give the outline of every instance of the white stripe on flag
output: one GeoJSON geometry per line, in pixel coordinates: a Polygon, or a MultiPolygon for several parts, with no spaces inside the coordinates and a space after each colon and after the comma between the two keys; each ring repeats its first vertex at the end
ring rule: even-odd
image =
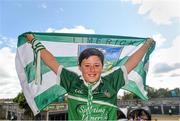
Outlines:
{"type": "Polygon", "coordinates": [[[30,84],[29,82],[29,88],[33,89],[31,90],[31,94],[35,97],[42,93],[54,85],[57,84],[57,79],[56,81],[57,75],[52,71],[50,71],[42,75],[42,84],[41,85],[35,84],[35,83],[34,79],[30,84]]]}
{"type": "Polygon", "coordinates": [[[31,45],[32,44],[26,43],[17,48],[17,50],[19,54],[20,57],[24,59],[21,61],[23,65],[23,67],[27,67],[25,66],[34,60],[34,56],[33,51],[31,45]]]}
{"type": "Polygon", "coordinates": [[[132,71],[128,74],[128,78],[129,80],[133,80],[136,84],[140,90],[145,96],[147,93],[144,89],[143,80],[141,76],[135,71],[134,70],[132,71]]]}
{"type": "Polygon", "coordinates": [[[58,42],[42,41],[43,45],[47,48],[48,48],[49,51],[56,57],[61,56],[61,57],[76,56],[78,55],[78,50],[77,52],[78,48],[78,44],[76,43],[68,43],[58,42]]]}
{"type": "Polygon", "coordinates": [[[129,45],[128,46],[124,46],[120,56],[121,59],[126,56],[128,55],[128,56],[135,50],[137,46],[129,45]]]}
{"type": "Polygon", "coordinates": [[[15,58],[16,64],[16,69],[18,74],[19,80],[20,78],[20,83],[24,94],[26,98],[26,100],[31,108],[34,114],[35,115],[39,113],[34,100],[33,100],[34,98],[30,93],[32,89],[30,88],[29,87],[26,76],[24,69],[22,66],[23,66],[21,63],[21,61],[19,55],[19,51],[17,51],[16,56],[16,60],[15,58]]]}
{"type": "Polygon", "coordinates": [[[139,44],[138,46],[134,46],[130,45],[131,46],[125,46],[123,49],[122,55],[120,56],[126,56],[124,55],[128,56],[126,55],[130,56],[138,50],[143,44],[139,44]]]}

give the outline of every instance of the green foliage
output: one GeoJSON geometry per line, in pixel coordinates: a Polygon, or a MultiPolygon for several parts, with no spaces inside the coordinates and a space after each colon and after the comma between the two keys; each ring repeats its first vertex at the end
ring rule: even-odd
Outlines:
{"type": "Polygon", "coordinates": [[[154,98],[167,97],[171,97],[170,92],[171,91],[167,88],[163,88],[155,89],[152,87],[148,87],[148,91],[147,89],[148,93],[148,97],[150,98],[154,98]]]}
{"type": "Polygon", "coordinates": [[[135,94],[128,92],[124,92],[124,97],[123,95],[122,100],[137,99],[138,99],[140,98],[135,95],[135,94]]]}
{"type": "MultiPolygon", "coordinates": [[[[178,88],[172,89],[174,90],[169,90],[168,88],[162,88],[156,89],[152,87],[147,86],[147,90],[148,94],[147,94],[150,99],[153,98],[170,97],[174,96],[172,95],[172,91],[173,91],[177,94],[175,95],[178,96],[180,95],[180,89],[178,88]]],[[[124,92],[124,96],[122,98],[123,100],[138,99],[140,98],[138,97],[132,93],[126,92],[124,92]]]]}
{"type": "Polygon", "coordinates": [[[20,108],[25,110],[24,113],[26,115],[32,116],[32,112],[27,102],[23,93],[24,92],[20,92],[13,100],[13,102],[18,103],[18,104],[20,108]]]}
{"type": "Polygon", "coordinates": [[[13,103],[14,102],[18,103],[20,108],[22,109],[26,107],[27,103],[23,93],[21,92],[13,99],[13,103]]]}

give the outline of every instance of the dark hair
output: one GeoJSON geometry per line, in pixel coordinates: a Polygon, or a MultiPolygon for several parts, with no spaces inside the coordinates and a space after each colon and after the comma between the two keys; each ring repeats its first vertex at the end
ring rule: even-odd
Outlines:
{"type": "Polygon", "coordinates": [[[78,60],[80,66],[81,64],[84,59],[88,59],[89,57],[95,55],[93,56],[98,56],[100,59],[103,66],[104,62],[104,57],[103,53],[99,50],[95,48],[88,48],[84,50],[80,53],[78,60]]]}

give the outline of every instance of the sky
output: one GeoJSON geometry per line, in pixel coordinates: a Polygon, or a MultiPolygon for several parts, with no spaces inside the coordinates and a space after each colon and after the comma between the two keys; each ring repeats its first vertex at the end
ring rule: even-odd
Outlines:
{"type": "Polygon", "coordinates": [[[100,34],[141,37],[152,37],[156,42],[156,47],[150,58],[150,62],[149,71],[147,77],[147,85],[157,89],[162,88],[166,88],[171,89],[176,88],[180,88],[180,38],[180,0],[0,0],[0,98],[14,98],[21,90],[20,84],[15,67],[15,61],[17,37],[21,34],[28,31],[39,32],[56,32],[77,33],[100,34]]]}

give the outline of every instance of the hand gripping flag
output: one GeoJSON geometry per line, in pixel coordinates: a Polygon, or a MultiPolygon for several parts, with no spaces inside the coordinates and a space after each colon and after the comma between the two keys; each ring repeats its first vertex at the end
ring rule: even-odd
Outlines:
{"type": "MultiPolygon", "coordinates": [[[[102,51],[105,57],[104,67],[102,75],[105,75],[115,70],[125,63],[131,55],[143,45],[147,38],[143,38],[122,36],[107,35],[85,34],[81,34],[59,33],[37,33],[33,32],[32,34],[53,54],[57,61],[67,68],[80,74],[78,67],[78,56],[80,52],[87,48],[96,48],[102,51]]],[[[55,100],[66,93],[65,89],[59,85],[59,79],[52,70],[45,65],[40,59],[36,60],[33,58],[38,54],[33,53],[33,49],[24,36],[26,32],[18,37],[17,49],[16,58],[16,68],[21,85],[25,96],[28,103],[32,110],[35,115],[38,113],[55,100]],[[35,76],[41,76],[41,80],[37,81],[35,76]],[[40,65],[35,64],[35,60],[40,65]],[[39,74],[37,74],[37,69],[38,71],[39,74]]],[[[128,75],[128,83],[122,88],[131,92],[132,92],[144,100],[148,100],[146,89],[145,91],[146,85],[146,77],[148,69],[149,57],[151,53],[155,47],[154,43],[148,50],[141,61],[139,63],[128,75]]]]}

